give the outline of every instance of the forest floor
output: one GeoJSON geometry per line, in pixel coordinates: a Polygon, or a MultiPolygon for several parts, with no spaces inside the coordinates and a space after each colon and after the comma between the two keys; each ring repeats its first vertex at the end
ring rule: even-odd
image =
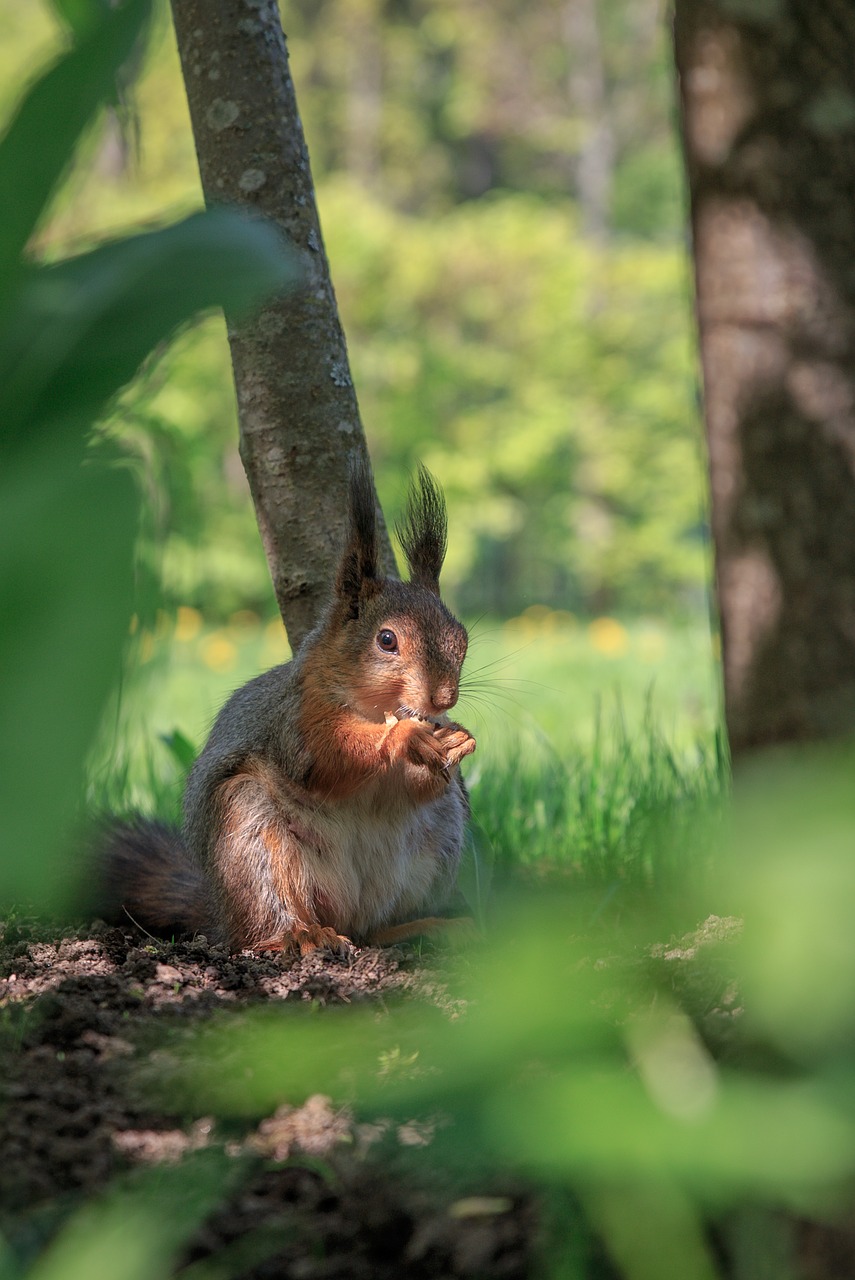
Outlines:
{"type": "Polygon", "coordinates": [[[135,1167],[173,1164],[197,1149],[218,1145],[243,1162],[244,1176],[182,1248],[175,1272],[207,1276],[205,1261],[228,1264],[214,1276],[379,1279],[386,1277],[523,1277],[531,1273],[538,1232],[536,1199],[519,1186],[460,1187],[441,1176],[430,1159],[430,1129],[389,1121],[366,1125],[322,1095],[226,1132],[214,1118],[190,1120],[153,1103],[139,1083],[140,1071],[173,1032],[186,1033],[219,1015],[265,1004],[308,1002],[321,1006],[374,1002],[380,1008],[399,997],[440,1007],[447,1018],[459,1017],[465,1002],[452,996],[437,958],[424,960],[414,948],[364,949],[344,958],[319,953],[291,962],[248,955],[231,955],[200,940],[184,943],[155,942],[131,931],[103,926],[49,941],[23,924],[11,924],[0,941],[0,1061],[5,1099],[0,1118],[0,1230],[16,1255],[34,1255],[78,1203],[100,1194],[117,1175],[135,1167]]]}
{"type": "MultiPolygon", "coordinates": [[[[317,952],[301,959],[231,954],[200,939],[176,943],[151,940],[135,930],[97,925],[84,932],[48,935],[43,927],[18,921],[0,927],[0,1278],[30,1274],[49,1280],[145,1275],[190,1280],[448,1280],[463,1278],[521,1280],[543,1275],[550,1225],[564,1209],[505,1173],[457,1175],[435,1157],[430,1121],[357,1115],[321,1094],[252,1119],[219,1118],[163,1101],[170,1093],[150,1087],[177,1043],[198,1042],[217,1018],[238,1031],[249,1009],[331,1008],[358,1005],[394,1019],[396,1008],[420,1006],[435,1019],[467,1018],[467,997],[461,993],[460,972],[439,950],[422,954],[416,946],[358,949],[343,957],[317,952]],[[160,1199],[179,1245],[162,1253],[163,1266],[118,1268],[96,1252],[76,1267],[41,1264],[51,1240],[66,1238],[80,1206],[109,1202],[109,1188],[129,1186],[146,1171],[164,1182],[160,1199]],[[203,1213],[193,1216],[194,1160],[209,1154],[230,1167],[203,1213]]],[[[711,916],[695,933],[649,952],[691,1004],[703,1010],[701,1025],[711,1041],[726,1049],[741,1019],[734,991],[722,1002],[722,976],[708,961],[739,936],[739,920],[711,916]]],[[[855,1230],[848,1212],[839,1222],[791,1219],[785,1224],[793,1274],[804,1280],[828,1280],[855,1275],[855,1230]]],[[[584,1274],[614,1280],[617,1273],[596,1245],[584,1274]]],[[[725,1218],[719,1239],[725,1275],[750,1274],[730,1259],[730,1230],[725,1218]]],[[[129,1200],[120,1204],[117,1249],[123,1249],[129,1200]]],[[[84,1232],[99,1230],[97,1212],[84,1222],[84,1232]]]]}

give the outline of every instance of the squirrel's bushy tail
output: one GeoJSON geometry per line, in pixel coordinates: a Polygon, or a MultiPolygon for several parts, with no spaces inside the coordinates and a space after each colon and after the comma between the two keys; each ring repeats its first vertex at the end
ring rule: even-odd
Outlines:
{"type": "Polygon", "coordinates": [[[110,923],[127,924],[129,920],[156,934],[204,933],[214,942],[215,917],[210,905],[207,879],[190,857],[178,829],[160,821],[138,818],[133,820],[104,822],[97,843],[97,880],[99,884],[96,912],[110,923]]]}

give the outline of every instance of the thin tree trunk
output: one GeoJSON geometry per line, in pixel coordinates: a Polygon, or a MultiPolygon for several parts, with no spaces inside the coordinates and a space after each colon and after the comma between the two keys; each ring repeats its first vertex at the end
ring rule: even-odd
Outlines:
{"type": "Polygon", "coordinates": [[[855,94],[855,7],[850,0],[786,0],[761,4],[743,0],[676,0],[675,41],[691,199],[698,313],[709,447],[718,600],[722,625],[726,715],[733,753],[772,743],[822,738],[855,733],[855,264],[855,94]]]}
{"type": "MultiPolygon", "coordinates": [[[[240,447],[277,599],[293,648],[298,645],[317,620],[328,593],[344,531],[348,460],[366,447],[321,233],[308,157],[289,68],[286,45],[275,0],[171,0],[205,199],[210,204],[242,205],[277,221],[300,252],[307,280],[303,290],[269,306],[249,322],[229,328],[240,423],[240,447]]],[[[395,573],[393,556],[384,533],[386,571],[395,573]]]]}

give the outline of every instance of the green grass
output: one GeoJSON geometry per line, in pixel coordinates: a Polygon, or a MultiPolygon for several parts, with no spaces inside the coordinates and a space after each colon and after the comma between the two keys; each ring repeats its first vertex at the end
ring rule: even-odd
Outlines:
{"type": "Polygon", "coordinates": [[[523,867],[549,866],[575,871],[590,879],[643,878],[647,875],[650,837],[666,810],[673,819],[677,811],[688,813],[718,796],[727,770],[714,742],[706,749],[700,745],[694,754],[678,754],[658,731],[651,717],[641,732],[632,736],[619,719],[600,731],[589,746],[577,746],[560,754],[547,748],[472,765],[467,776],[473,810],[501,865],[509,861],[523,867]]]}
{"type": "Polygon", "coordinates": [[[471,627],[470,651],[464,671],[463,691],[456,714],[479,736],[479,746],[504,753],[508,739],[528,743],[547,742],[560,754],[578,747],[592,747],[612,718],[619,721],[631,737],[643,731],[653,713],[658,729],[677,752],[692,751],[698,741],[711,742],[719,722],[719,676],[708,627],[703,619],[676,625],[657,620],[622,622],[605,617],[588,622],[536,607],[504,624],[477,623],[471,627]]]}

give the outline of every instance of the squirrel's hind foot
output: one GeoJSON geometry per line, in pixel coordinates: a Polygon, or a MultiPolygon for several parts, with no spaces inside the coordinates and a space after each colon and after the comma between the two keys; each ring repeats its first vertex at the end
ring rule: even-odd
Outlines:
{"type": "Polygon", "coordinates": [[[306,956],[316,950],[322,949],[336,955],[344,957],[354,953],[354,943],[344,935],[340,935],[332,928],[315,924],[309,925],[297,925],[283,934],[256,944],[251,948],[255,952],[280,952],[292,957],[306,956]]]}
{"type": "Polygon", "coordinates": [[[373,933],[369,939],[369,945],[378,946],[394,945],[398,943],[424,937],[431,937],[453,947],[462,947],[476,942],[480,937],[480,932],[473,917],[426,917],[380,928],[373,933]]]}

